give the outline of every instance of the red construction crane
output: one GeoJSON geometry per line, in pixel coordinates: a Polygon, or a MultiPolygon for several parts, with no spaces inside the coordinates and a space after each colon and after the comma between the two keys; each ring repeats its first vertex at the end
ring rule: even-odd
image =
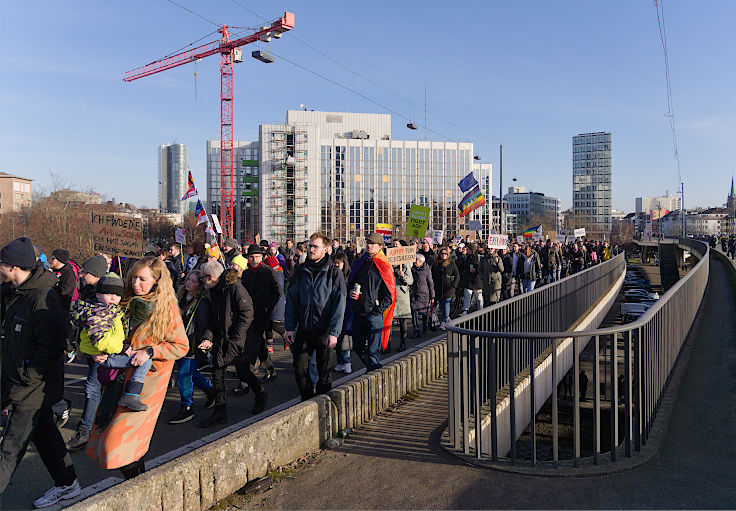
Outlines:
{"type": "MultiPolygon", "coordinates": [[[[169,57],[163,58],[141,67],[126,72],[123,81],[129,82],[219,53],[220,57],[221,96],[220,179],[220,218],[224,236],[229,239],[233,237],[233,123],[233,63],[242,61],[242,54],[238,47],[258,41],[268,42],[272,38],[277,38],[294,27],[294,14],[286,11],[281,18],[247,36],[231,40],[227,25],[223,25],[218,31],[223,35],[220,39],[169,57]]],[[[252,56],[264,62],[273,62],[272,56],[260,51],[253,51],[252,56]]]]}

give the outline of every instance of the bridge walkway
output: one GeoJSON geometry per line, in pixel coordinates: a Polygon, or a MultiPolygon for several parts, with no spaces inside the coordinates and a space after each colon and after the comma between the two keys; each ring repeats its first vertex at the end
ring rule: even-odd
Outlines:
{"type": "Polygon", "coordinates": [[[700,311],[684,349],[691,351],[681,387],[669,391],[678,392],[659,453],[647,463],[635,469],[606,476],[566,479],[527,476],[489,470],[467,465],[441,449],[437,444],[447,416],[447,379],[439,381],[421,390],[418,398],[388,412],[353,433],[339,449],[326,452],[261,494],[232,497],[227,504],[232,508],[251,509],[420,509],[536,508],[541,509],[581,508],[639,508],[660,509],[683,508],[736,508],[733,480],[736,469],[736,445],[733,441],[733,432],[736,428],[736,283],[721,260],[712,255],[710,281],[700,311]]]}

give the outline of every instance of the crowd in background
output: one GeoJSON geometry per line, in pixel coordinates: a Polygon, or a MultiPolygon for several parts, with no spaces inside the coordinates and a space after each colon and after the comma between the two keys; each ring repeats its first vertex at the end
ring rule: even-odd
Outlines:
{"type": "Polygon", "coordinates": [[[431,330],[444,330],[451,319],[524,293],[610,259],[618,251],[606,242],[577,240],[573,242],[529,241],[498,250],[467,239],[436,247],[430,238],[410,241],[393,240],[394,247],[418,245],[414,264],[391,265],[385,255],[385,237],[372,232],[361,248],[316,233],[304,241],[242,243],[230,238],[222,244],[154,247],[140,259],[114,257],[99,252],[79,265],[62,247],[47,256],[27,238],[16,239],[0,251],[3,331],[2,409],[5,417],[0,463],[0,493],[32,440],[56,485],[33,504],[41,508],[78,495],[80,488],[68,451],[83,449],[105,469],[119,468],[127,479],[144,471],[143,460],[172,377],[180,395],[180,410],[167,421],[178,425],[194,418],[195,388],[204,393],[203,408],[213,410],[199,425],[206,428],[227,422],[226,395],[239,396],[253,392],[253,415],[267,410],[267,383],[278,375],[271,358],[277,333],[292,356],[296,383],[303,401],[331,389],[333,371],[351,374],[353,352],[369,371],[380,368],[382,354],[406,350],[408,335],[418,338],[431,330]],[[70,402],[63,398],[64,364],[77,358],[88,366],[83,414],[74,436],[64,443],[57,428],[68,418],[70,402]],[[239,382],[234,388],[225,389],[226,369],[234,366],[239,382]],[[392,340],[392,324],[398,324],[397,339],[392,340]],[[260,368],[265,375],[257,377],[254,368],[260,368]]]}

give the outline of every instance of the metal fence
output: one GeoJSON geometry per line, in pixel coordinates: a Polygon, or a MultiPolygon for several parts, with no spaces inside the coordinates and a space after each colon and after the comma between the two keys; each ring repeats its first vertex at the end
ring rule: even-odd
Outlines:
{"type": "Polygon", "coordinates": [[[452,448],[492,463],[517,463],[517,386],[525,381],[531,424],[531,465],[538,465],[535,414],[551,395],[552,451],[551,465],[556,469],[559,465],[559,416],[557,387],[563,376],[558,353],[566,339],[571,343],[573,380],[572,422],[574,433],[572,462],[577,468],[581,460],[580,390],[579,386],[580,354],[588,338],[593,341],[593,424],[591,460],[598,465],[601,454],[601,371],[600,354],[610,351],[610,458],[616,462],[620,425],[618,421],[623,420],[625,456],[631,456],[631,447],[638,451],[647,441],[663,395],[681,348],[699,308],[708,280],[708,245],[695,240],[681,239],[679,245],[701,260],[636,322],[612,328],[573,331],[576,322],[607,293],[625,270],[623,255],[550,285],[463,317],[448,324],[449,440],[452,448]],[[502,398],[507,399],[510,440],[510,450],[499,454],[497,404],[502,398]],[[535,375],[543,363],[550,372],[548,381],[536,381],[535,375]],[[542,399],[537,398],[541,383],[552,392],[542,399]],[[619,388],[619,361],[623,358],[623,388],[619,388]],[[485,424],[490,434],[483,433],[485,424]]]}

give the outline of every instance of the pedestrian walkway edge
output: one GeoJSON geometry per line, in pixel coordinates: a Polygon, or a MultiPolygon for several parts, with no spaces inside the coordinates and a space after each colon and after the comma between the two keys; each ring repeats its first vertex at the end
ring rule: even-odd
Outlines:
{"type": "Polygon", "coordinates": [[[293,462],[311,452],[319,450],[325,441],[344,429],[360,426],[391,406],[408,393],[416,391],[447,373],[447,348],[446,337],[442,336],[375,371],[363,374],[333,389],[325,396],[318,396],[306,402],[299,403],[162,464],[135,478],[115,485],[75,503],[66,509],[77,511],[203,510],[207,509],[252,481],[266,475],[272,468],[293,462]]]}

